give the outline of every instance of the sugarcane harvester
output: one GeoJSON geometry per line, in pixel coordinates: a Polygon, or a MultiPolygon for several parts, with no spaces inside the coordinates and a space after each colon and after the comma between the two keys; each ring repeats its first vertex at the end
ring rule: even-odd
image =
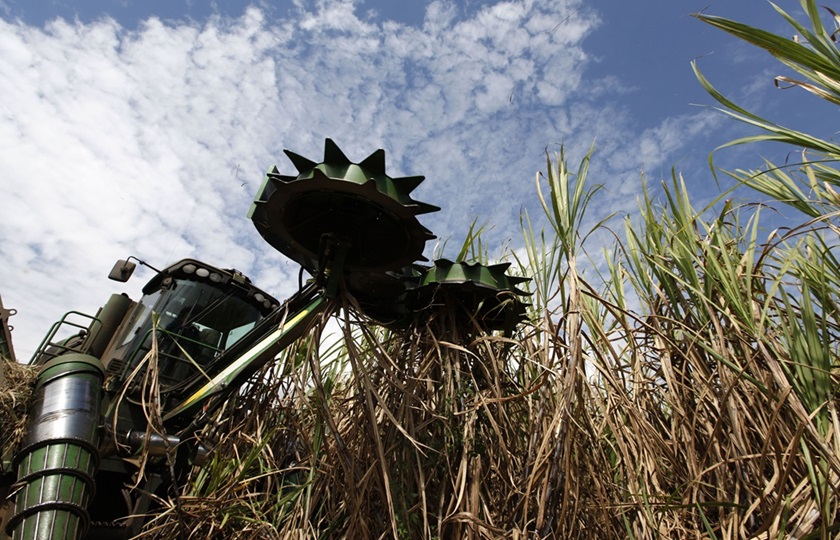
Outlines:
{"type": "Polygon", "coordinates": [[[417,216],[439,208],[411,199],[410,194],[424,178],[420,176],[393,178],[385,173],[385,152],[379,149],[360,163],[352,163],[331,139],[326,139],[323,162],[315,162],[286,150],[298,173],[289,177],[272,168],[267,174],[248,215],[267,243],[301,265],[312,277],[283,303],[252,284],[244,274],[186,258],[159,271],[132,257],[117,263],[108,277],[124,283],[140,262],[155,271],[137,303],[125,295],[113,295],[95,317],[73,312],[54,325],[30,361],[40,368],[24,440],[14,449],[3,448],[4,460],[0,486],[15,507],[1,525],[13,539],[128,538],[139,533],[149,514],[153,494],[164,494],[175,476],[200,463],[208,451],[195,436],[212,420],[214,413],[258,371],[311,328],[314,320],[336,308],[331,300],[342,292],[351,295],[364,313],[381,324],[399,326],[432,303],[437,290],[453,290],[491,330],[511,326],[525,313],[516,285],[524,279],[506,276],[507,265],[486,266],[442,261],[422,266],[424,243],[435,236],[418,222],[417,216]],[[148,414],[150,376],[156,378],[159,424],[152,427],[148,414]],[[147,456],[141,478],[136,457],[147,456]],[[69,338],[60,338],[68,327],[77,330],[69,338]]]}

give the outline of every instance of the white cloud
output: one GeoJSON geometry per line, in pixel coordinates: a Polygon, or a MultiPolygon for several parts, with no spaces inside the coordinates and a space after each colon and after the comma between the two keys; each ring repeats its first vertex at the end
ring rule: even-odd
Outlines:
{"type": "MultiPolygon", "coordinates": [[[[381,147],[386,148],[391,176],[424,174],[428,180],[413,195],[445,209],[421,219],[430,228],[457,245],[473,217],[493,224],[497,238],[518,238],[518,212],[533,202],[533,178],[547,144],[568,140],[584,152],[595,139],[622,158],[608,165],[611,172],[636,172],[645,161],[679,147],[678,127],[665,125],[636,141],[632,124],[620,109],[605,104],[593,105],[587,93],[585,37],[598,25],[598,17],[579,0],[522,0],[498,2],[467,13],[448,0],[429,3],[421,27],[360,18],[358,2],[344,0],[295,1],[296,10],[285,20],[267,21],[259,9],[249,8],[241,18],[170,24],[152,18],[131,29],[105,18],[88,24],[58,20],[42,29],[0,19],[0,161],[5,165],[0,185],[0,290],[6,306],[17,308],[15,340],[19,354],[29,354],[51,322],[68,309],[93,310],[121,287],[104,279],[113,261],[132,253],[160,266],[189,255],[249,273],[256,283],[282,298],[297,287],[297,268],[264,243],[244,216],[266,169],[275,162],[286,172],[294,171],[280,151],[285,147],[311,158],[320,159],[324,137],[332,137],[354,161],[381,147]]],[[[147,272],[126,289],[135,297],[147,272]]],[[[594,84],[602,97],[611,90],[594,84]]]]}
{"type": "Polygon", "coordinates": [[[249,224],[232,219],[243,215],[259,179],[269,144],[277,140],[265,118],[272,116],[279,100],[274,87],[274,62],[265,52],[273,39],[265,33],[260,13],[253,10],[225,29],[218,20],[201,27],[170,27],[153,18],[136,31],[127,31],[109,19],[86,25],[57,20],[42,30],[0,20],[0,103],[0,158],[5,165],[0,211],[3,216],[2,245],[4,297],[7,304],[19,306],[16,336],[21,352],[29,352],[52,320],[68,309],[94,310],[114,287],[103,279],[114,259],[134,253],[158,265],[188,255],[200,255],[215,263],[249,267],[255,255],[240,244],[249,224]],[[248,179],[244,190],[233,174],[236,163],[244,163],[241,176],[248,179]]]}

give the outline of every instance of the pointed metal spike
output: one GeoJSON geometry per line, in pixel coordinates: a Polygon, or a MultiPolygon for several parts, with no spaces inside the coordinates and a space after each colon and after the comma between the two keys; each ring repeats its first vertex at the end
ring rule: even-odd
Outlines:
{"type": "Polygon", "coordinates": [[[309,171],[315,167],[316,163],[304,157],[292,152],[288,150],[284,150],[284,152],[294,165],[299,173],[304,173],[309,171]]]}
{"type": "Polygon", "coordinates": [[[412,176],[410,177],[401,177],[393,179],[394,183],[398,186],[403,193],[407,195],[411,193],[417,186],[425,180],[425,176],[412,176]]]}
{"type": "Polygon", "coordinates": [[[500,272],[504,273],[511,266],[511,262],[503,262],[505,263],[500,263],[488,266],[487,268],[492,272],[500,272]]]}
{"type": "Polygon", "coordinates": [[[416,202],[417,209],[414,213],[417,215],[434,212],[442,210],[437,206],[426,203],[416,202]]]}
{"type": "Polygon", "coordinates": [[[279,170],[276,165],[273,165],[269,170],[267,173],[268,174],[279,174],[279,170]]]}
{"type": "Polygon", "coordinates": [[[420,234],[421,234],[428,240],[436,238],[436,234],[435,236],[430,230],[425,227],[421,225],[420,226],[420,234]]]}
{"type": "Polygon", "coordinates": [[[386,167],[385,160],[385,151],[382,149],[378,149],[360,163],[358,165],[376,175],[386,175],[385,168],[386,167]]]}
{"type": "Polygon", "coordinates": [[[312,178],[315,179],[327,179],[329,178],[326,173],[319,168],[315,168],[313,171],[313,175],[312,178]]]}
{"type": "Polygon", "coordinates": [[[335,164],[351,164],[351,162],[332,139],[327,138],[325,142],[324,159],[324,163],[335,164]]]}

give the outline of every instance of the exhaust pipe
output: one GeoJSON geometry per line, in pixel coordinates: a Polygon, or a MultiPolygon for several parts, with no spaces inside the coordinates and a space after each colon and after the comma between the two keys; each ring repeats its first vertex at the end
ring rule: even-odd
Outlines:
{"type": "Polygon", "coordinates": [[[30,409],[30,419],[26,435],[15,460],[18,481],[15,485],[15,512],[7,527],[7,533],[15,540],[79,539],[86,533],[90,520],[86,509],[95,491],[94,475],[98,467],[100,432],[100,409],[104,371],[102,364],[97,358],[79,353],[69,353],[50,360],[43,367],[36,382],[34,402],[30,409]]]}

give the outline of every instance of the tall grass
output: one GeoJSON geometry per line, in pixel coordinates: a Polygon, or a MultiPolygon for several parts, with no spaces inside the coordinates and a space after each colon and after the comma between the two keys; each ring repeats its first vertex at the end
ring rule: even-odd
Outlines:
{"type": "MultiPolygon", "coordinates": [[[[257,375],[253,386],[221,411],[214,432],[204,434],[217,445],[210,465],[194,470],[181,491],[179,511],[173,502],[150,526],[146,537],[169,537],[306,538],[829,538],[840,536],[840,421],[838,417],[838,294],[840,275],[836,247],[839,171],[832,165],[840,154],[834,145],[762,120],[727,100],[697,71],[700,81],[730,114],[765,131],[735,144],[778,139],[809,150],[798,166],[728,173],[766,199],[759,205],[733,203],[696,209],[679,174],[663,182],[659,197],[644,189],[637,220],[627,220],[602,269],[582,263],[592,231],[603,230],[607,215],[596,215],[598,188],[587,179],[591,154],[573,172],[562,153],[549,158],[537,182],[548,228],[539,230],[523,215],[524,249],[514,259],[517,272],[532,278],[529,318],[510,335],[484,332],[454,298],[440,298],[404,330],[386,330],[362,317],[347,294],[336,308],[344,338],[330,351],[318,348],[323,322],[308,338],[284,353],[275,368],[257,375]],[[763,233],[762,208],[775,203],[803,212],[801,226],[763,233]]],[[[804,1],[809,28],[786,16],[804,39],[793,41],[705,14],[699,18],[769,50],[811,82],[781,79],[832,101],[840,85],[840,56],[812,1],[804,1]]],[[[465,245],[461,253],[483,254],[465,245]]]]}

